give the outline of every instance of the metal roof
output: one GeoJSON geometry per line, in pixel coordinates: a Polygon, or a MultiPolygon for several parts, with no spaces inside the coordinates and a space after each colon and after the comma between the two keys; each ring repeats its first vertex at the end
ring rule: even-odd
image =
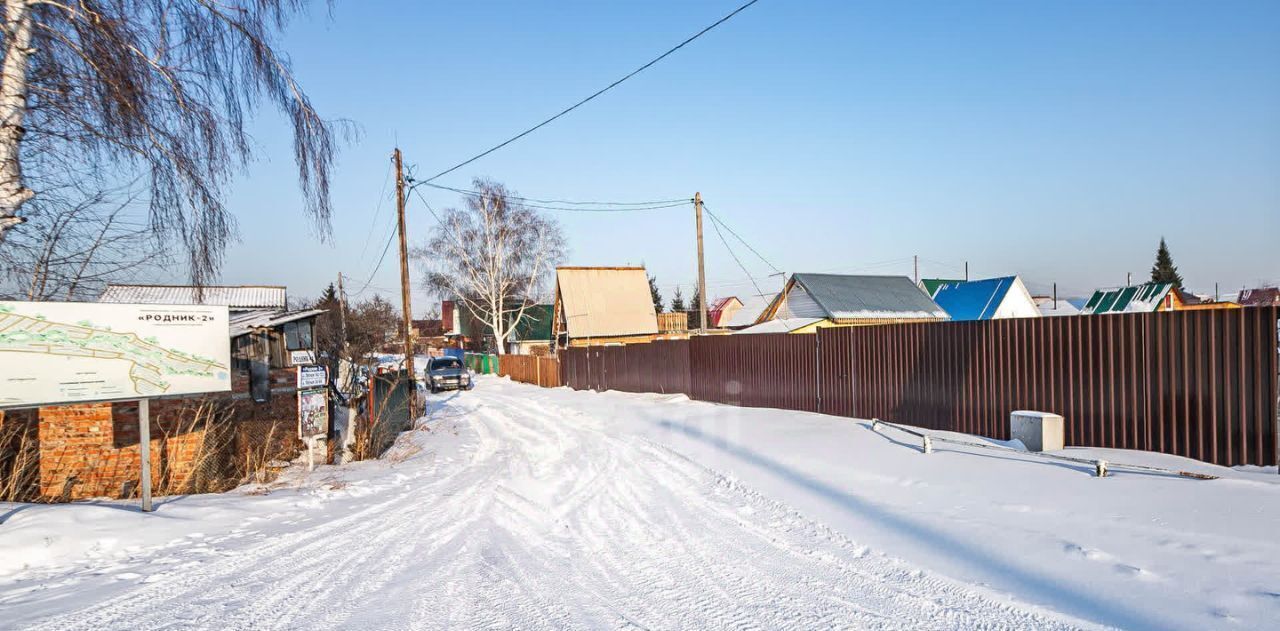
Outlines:
{"type": "Polygon", "coordinates": [[[735,334],[787,333],[800,329],[818,322],[825,321],[821,318],[787,318],[781,319],[770,320],[749,327],[736,332],[735,334]]]}
{"type": "Polygon", "coordinates": [[[747,327],[756,323],[760,316],[775,298],[776,294],[749,296],[742,300],[743,306],[733,313],[727,322],[719,324],[724,327],[733,328],[747,327]]]}
{"type": "Polygon", "coordinates": [[[282,286],[204,286],[202,292],[202,298],[197,301],[197,290],[194,286],[109,284],[98,298],[98,302],[140,304],[187,304],[224,305],[234,310],[251,309],[272,309],[281,310],[286,308],[286,288],[282,286]]]}
{"type": "Polygon", "coordinates": [[[1131,286],[1109,290],[1097,290],[1080,311],[1085,315],[1111,313],[1139,313],[1156,311],[1165,297],[1173,287],[1171,283],[1146,283],[1141,285],[1131,286]]]}
{"type": "Polygon", "coordinates": [[[658,330],[656,314],[645,269],[640,267],[559,267],[557,271],[557,291],[567,333],[570,338],[581,338],[656,334],[658,330]]]}
{"type": "Polygon", "coordinates": [[[291,322],[317,316],[326,312],[322,309],[314,309],[298,311],[285,311],[265,309],[232,313],[229,322],[229,337],[234,338],[247,334],[258,328],[270,328],[291,322]]]}
{"type": "MultiPolygon", "coordinates": [[[[513,327],[510,337],[510,341],[546,341],[551,339],[553,309],[553,305],[545,304],[528,305],[524,311],[523,316],[513,327]]],[[[510,315],[514,318],[515,314],[510,315]]]]}
{"type": "Polygon", "coordinates": [[[1005,297],[1014,284],[1016,276],[1004,277],[971,281],[943,282],[935,287],[933,298],[937,305],[948,313],[953,321],[992,320],[1005,297]]]}
{"type": "Polygon", "coordinates": [[[1261,306],[1280,305],[1280,289],[1273,287],[1264,287],[1255,289],[1244,289],[1239,293],[1237,303],[1243,306],[1261,306]]]}
{"type": "Polygon", "coordinates": [[[942,309],[909,278],[902,276],[877,276],[798,273],[792,275],[792,282],[801,285],[830,318],[838,320],[847,319],[946,319],[949,315],[942,309]]]}
{"type": "Polygon", "coordinates": [[[920,287],[931,297],[935,297],[939,288],[944,285],[964,282],[968,282],[962,279],[925,278],[920,280],[920,287]]]}

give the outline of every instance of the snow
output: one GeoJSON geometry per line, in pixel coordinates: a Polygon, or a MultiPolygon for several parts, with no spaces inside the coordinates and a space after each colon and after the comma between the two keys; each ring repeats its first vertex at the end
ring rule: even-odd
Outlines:
{"type": "Polygon", "coordinates": [[[1100,480],[1087,466],[938,442],[927,456],[913,437],[888,429],[872,433],[863,421],[787,411],[736,408],[689,401],[687,397],[542,389],[483,376],[474,391],[432,396],[428,417],[382,460],[306,471],[296,466],[271,485],[252,485],[227,494],[162,498],[155,514],[140,514],[130,502],[0,506],[0,627],[58,629],[181,628],[559,628],[568,627],[727,628],[754,624],[768,628],[1262,628],[1280,617],[1279,483],[1274,467],[1227,469],[1162,455],[1112,450],[1065,449],[1071,455],[1213,473],[1223,479],[1209,481],[1119,470],[1100,480]]]}

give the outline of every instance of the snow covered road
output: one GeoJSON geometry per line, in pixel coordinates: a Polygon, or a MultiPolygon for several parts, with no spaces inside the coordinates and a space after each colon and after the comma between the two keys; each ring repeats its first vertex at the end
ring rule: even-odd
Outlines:
{"type": "MultiPolygon", "coordinates": [[[[728,477],[712,471],[602,414],[530,395],[534,389],[488,379],[472,392],[436,398],[429,432],[415,432],[400,461],[347,479],[330,468],[314,473],[299,490],[279,490],[266,497],[235,495],[179,499],[150,517],[112,510],[138,526],[186,533],[162,545],[114,543],[112,553],[90,554],[88,560],[28,567],[0,582],[0,627],[48,629],[205,628],[211,629],[592,628],[1075,628],[1087,624],[982,588],[963,584],[871,550],[728,477]],[[255,502],[272,503],[269,511],[242,507],[255,502]]],[[[0,526],[21,538],[57,519],[54,506],[0,526]]]]}

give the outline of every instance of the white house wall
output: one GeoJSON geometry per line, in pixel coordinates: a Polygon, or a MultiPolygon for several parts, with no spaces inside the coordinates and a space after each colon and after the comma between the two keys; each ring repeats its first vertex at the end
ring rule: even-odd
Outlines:
{"type": "Polygon", "coordinates": [[[1001,319],[1038,317],[1042,315],[1038,307],[1020,277],[1015,277],[1013,284],[1005,294],[1004,298],[994,314],[994,319],[1001,319]]]}

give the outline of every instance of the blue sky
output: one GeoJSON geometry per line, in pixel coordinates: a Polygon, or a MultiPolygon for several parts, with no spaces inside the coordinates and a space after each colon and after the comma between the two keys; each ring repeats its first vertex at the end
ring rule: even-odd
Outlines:
{"type": "MultiPolygon", "coordinates": [[[[954,276],[967,260],[974,278],[1018,273],[1035,292],[1056,281],[1064,297],[1146,276],[1163,234],[1190,288],[1205,293],[1280,279],[1280,2],[810,2],[765,0],[628,82],[539,132],[440,181],[465,188],[473,175],[495,178],[529,198],[645,200],[703,195],[711,209],[782,270],[911,274],[911,255],[919,255],[924,276],[954,276]]],[[[391,149],[398,144],[420,175],[431,175],[535,123],[635,68],[737,6],[737,0],[685,2],[344,2],[294,23],[283,38],[298,75],[323,115],[357,122],[362,137],[342,152],[335,175],[334,241],[320,244],[305,220],[295,182],[287,125],[266,109],[252,127],[262,156],[234,186],[229,197],[243,240],[230,250],[222,282],[288,284],[292,296],[316,295],[340,270],[353,280],[347,289],[398,295],[395,250],[371,277],[394,217],[387,177],[391,149]]],[[[647,213],[561,216],[575,265],[646,263],[668,296],[678,283],[690,294],[695,276],[692,210],[681,208],[647,213]]],[[[707,276],[711,296],[751,293],[752,285],[708,225],[707,276]]],[[[411,241],[423,241],[434,221],[416,198],[408,206],[411,241]]],[[[769,267],[734,243],[751,276],[767,276],[769,267]]],[[[453,193],[428,191],[435,208],[459,204],[453,193]]],[[[415,313],[437,299],[415,292],[415,313]]],[[[759,281],[763,290],[778,287],[775,278],[759,281]]]]}

